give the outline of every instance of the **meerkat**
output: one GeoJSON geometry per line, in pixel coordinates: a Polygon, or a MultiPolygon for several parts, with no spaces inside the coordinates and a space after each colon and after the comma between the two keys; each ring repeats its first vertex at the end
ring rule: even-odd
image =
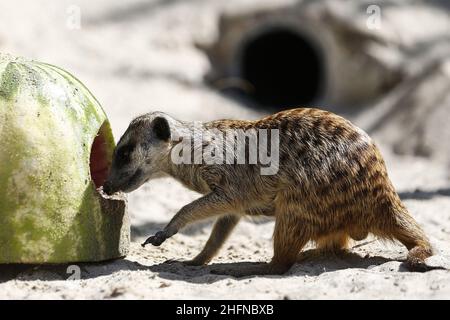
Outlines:
{"type": "MultiPolygon", "coordinates": [[[[104,193],[131,192],[149,180],[167,175],[176,179],[188,188],[202,194],[200,198],[182,207],[163,230],[148,238],[144,245],[150,243],[157,247],[188,224],[207,218],[217,217],[212,232],[203,249],[196,257],[186,263],[190,265],[205,265],[211,261],[242,217],[249,215],[264,215],[276,218],[273,236],[273,259],[268,263],[248,266],[242,270],[229,270],[222,273],[237,276],[272,274],[282,274],[288,271],[295,262],[303,247],[311,240],[319,250],[332,251],[346,249],[351,239],[362,240],[370,234],[383,239],[398,240],[409,250],[405,264],[412,270],[422,270],[426,267],[425,259],[432,255],[432,248],[427,237],[401,201],[388,176],[384,160],[373,140],[362,130],[347,120],[333,113],[313,108],[300,108],[283,111],[254,121],[240,120],[218,120],[201,124],[200,131],[205,132],[213,129],[220,132],[232,130],[277,129],[279,134],[279,165],[276,174],[261,175],[261,164],[235,164],[175,163],[171,159],[171,154],[180,141],[176,141],[173,136],[194,135],[194,123],[177,120],[161,112],[148,113],[133,120],[121,138],[114,153],[111,170],[104,187],[104,193]]],[[[203,141],[200,146],[213,142],[203,141]]],[[[194,153],[195,144],[190,144],[194,153]]]]}

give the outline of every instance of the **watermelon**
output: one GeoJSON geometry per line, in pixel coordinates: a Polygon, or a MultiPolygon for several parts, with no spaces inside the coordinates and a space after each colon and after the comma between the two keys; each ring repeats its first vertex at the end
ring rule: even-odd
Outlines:
{"type": "Polygon", "coordinates": [[[102,107],[85,86],[71,74],[53,65],[0,54],[0,263],[61,263],[99,261],[126,256],[128,250],[130,229],[126,206],[126,200],[122,197],[107,197],[100,190],[106,178],[115,146],[110,124],[102,107]]]}

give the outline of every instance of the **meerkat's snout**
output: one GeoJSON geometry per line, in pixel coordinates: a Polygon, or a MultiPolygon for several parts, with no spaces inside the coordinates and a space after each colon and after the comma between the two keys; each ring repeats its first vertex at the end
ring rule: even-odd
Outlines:
{"type": "Polygon", "coordinates": [[[109,174],[103,187],[103,190],[108,196],[118,192],[130,192],[135,190],[145,182],[144,170],[140,168],[140,162],[138,158],[142,151],[136,149],[140,148],[135,144],[129,141],[124,143],[120,141],[114,153],[112,164],[109,174]]]}
{"type": "Polygon", "coordinates": [[[103,191],[108,195],[114,194],[118,192],[125,192],[127,193],[133,191],[142,185],[147,179],[144,179],[143,170],[138,169],[132,174],[128,174],[122,175],[121,179],[114,178],[114,174],[110,175],[106,181],[103,187],[103,191]]]}
{"type": "Polygon", "coordinates": [[[108,181],[107,180],[103,186],[103,190],[107,195],[111,195],[115,193],[113,190],[114,190],[111,183],[108,181]]]}
{"type": "Polygon", "coordinates": [[[136,189],[144,183],[144,171],[140,165],[143,152],[140,148],[139,144],[137,144],[128,130],[119,142],[114,152],[111,168],[103,188],[104,192],[109,195],[122,191],[123,192],[130,192],[136,189]]]}

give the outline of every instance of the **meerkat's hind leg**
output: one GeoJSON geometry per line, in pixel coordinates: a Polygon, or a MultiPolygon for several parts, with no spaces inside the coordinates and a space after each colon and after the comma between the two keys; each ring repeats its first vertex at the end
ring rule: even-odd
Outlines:
{"type": "MultiPolygon", "coordinates": [[[[191,260],[182,262],[187,265],[193,266],[197,266],[207,264],[217,253],[232,231],[238,223],[241,217],[239,214],[235,214],[233,215],[225,215],[218,218],[213,228],[211,235],[202,251],[194,258],[191,260]]],[[[269,207],[256,208],[248,209],[243,213],[250,215],[273,215],[274,208],[269,206],[269,207]]]]}
{"type": "Polygon", "coordinates": [[[297,218],[295,213],[285,212],[276,213],[275,229],[273,239],[274,251],[274,255],[270,263],[260,263],[238,268],[237,267],[224,269],[222,268],[212,269],[210,273],[225,275],[230,275],[236,277],[242,277],[256,275],[278,275],[286,273],[297,261],[298,254],[310,239],[308,231],[304,223],[297,218]]]}
{"type": "Polygon", "coordinates": [[[217,253],[240,220],[240,216],[236,215],[226,215],[218,218],[214,226],[210,236],[204,247],[200,253],[196,257],[191,260],[183,261],[183,264],[191,266],[198,266],[207,264],[217,253]]]}

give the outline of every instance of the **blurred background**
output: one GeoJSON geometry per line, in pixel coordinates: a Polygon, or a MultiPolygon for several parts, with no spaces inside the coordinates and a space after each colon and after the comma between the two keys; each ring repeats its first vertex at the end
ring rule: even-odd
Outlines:
{"type": "MultiPolygon", "coordinates": [[[[300,106],[317,106],[348,117],[374,137],[385,153],[397,186],[411,195],[423,191],[449,195],[450,123],[450,33],[449,2],[434,0],[335,1],[331,0],[304,1],[284,0],[200,0],[60,1],[50,0],[28,1],[10,1],[0,0],[0,51],[44,61],[65,68],[83,81],[100,101],[109,116],[117,140],[134,117],[149,111],[162,110],[178,118],[188,120],[209,120],[217,118],[256,118],[275,111],[300,106]]],[[[155,187],[132,196],[148,195],[166,211],[175,211],[180,204],[195,196],[180,189],[175,202],[171,189],[158,182],[155,187]]],[[[146,216],[146,205],[139,209],[139,200],[130,204],[135,217],[146,216]]]]}

